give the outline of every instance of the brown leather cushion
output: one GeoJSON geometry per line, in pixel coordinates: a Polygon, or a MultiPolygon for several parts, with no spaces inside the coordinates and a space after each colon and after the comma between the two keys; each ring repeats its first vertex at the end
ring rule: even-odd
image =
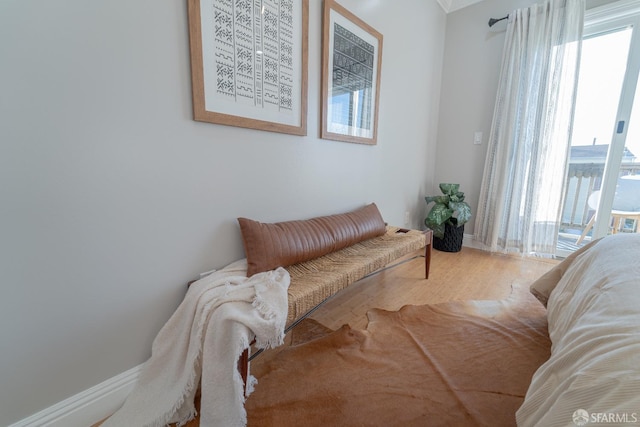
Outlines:
{"type": "Polygon", "coordinates": [[[373,203],[352,212],[308,219],[274,223],[263,223],[245,218],[238,218],[248,265],[247,276],[281,267],[284,267],[316,258],[365,240],[382,235],[386,232],[386,226],[376,205],[373,203]]]}

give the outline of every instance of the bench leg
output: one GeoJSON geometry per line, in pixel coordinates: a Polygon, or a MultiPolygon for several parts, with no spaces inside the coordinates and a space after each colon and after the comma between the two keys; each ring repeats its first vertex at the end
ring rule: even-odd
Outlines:
{"type": "Polygon", "coordinates": [[[243,380],[244,387],[244,391],[245,397],[247,392],[247,386],[249,370],[249,351],[250,347],[243,351],[239,358],[237,365],[238,370],[243,380]]]}
{"type": "Polygon", "coordinates": [[[431,230],[426,230],[428,231],[425,231],[426,240],[425,253],[425,278],[428,279],[429,277],[429,273],[431,260],[433,233],[431,230]]]}

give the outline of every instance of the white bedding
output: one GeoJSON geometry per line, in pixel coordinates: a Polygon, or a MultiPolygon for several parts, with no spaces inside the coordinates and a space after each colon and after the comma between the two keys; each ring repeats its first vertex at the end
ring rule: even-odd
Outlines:
{"type": "Polygon", "coordinates": [[[551,358],[535,372],[524,402],[516,414],[517,424],[521,426],[640,425],[640,234],[618,234],[606,237],[574,259],[550,295],[547,308],[550,336],[552,345],[551,358]]]}

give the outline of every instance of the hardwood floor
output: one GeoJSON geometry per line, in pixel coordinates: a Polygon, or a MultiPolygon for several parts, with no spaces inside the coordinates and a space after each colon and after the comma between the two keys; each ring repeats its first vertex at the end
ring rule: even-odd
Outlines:
{"type": "MultiPolygon", "coordinates": [[[[420,305],[437,303],[452,300],[483,299],[504,299],[510,294],[512,286],[528,287],[531,283],[554,266],[557,261],[491,254],[487,252],[465,247],[460,253],[449,253],[433,250],[429,280],[424,279],[424,259],[422,250],[405,258],[400,263],[368,277],[350,286],[319,307],[310,317],[331,329],[337,329],[344,324],[349,324],[353,328],[365,328],[367,324],[366,312],[372,308],[381,308],[389,310],[397,310],[408,304],[420,305]]],[[[263,352],[252,363],[252,370],[274,357],[288,344],[287,340],[284,346],[263,352]]],[[[200,424],[197,419],[188,423],[185,427],[196,427],[200,424]]],[[[100,426],[100,422],[92,427],[100,426]]]]}
{"type": "MultiPolygon", "coordinates": [[[[346,323],[355,329],[365,329],[368,322],[366,314],[372,307],[395,311],[408,304],[418,305],[438,303],[453,300],[483,300],[502,299],[508,297],[513,286],[528,288],[532,282],[556,265],[560,261],[495,254],[467,247],[458,253],[450,253],[433,250],[432,255],[429,280],[424,278],[424,258],[422,250],[408,256],[387,268],[351,285],[327,301],[313,312],[309,317],[334,331],[346,323]]],[[[276,357],[278,353],[291,344],[292,333],[288,333],[282,346],[264,351],[251,362],[252,372],[260,372],[263,364],[276,357]]]]}
{"type": "Polygon", "coordinates": [[[512,285],[528,287],[531,283],[554,266],[558,261],[492,254],[484,251],[465,247],[462,251],[455,253],[433,251],[429,280],[424,280],[424,259],[418,251],[412,259],[359,281],[332,298],[314,312],[310,317],[332,329],[336,329],[347,323],[354,328],[365,328],[367,324],[366,312],[372,308],[381,308],[389,310],[397,310],[408,304],[416,305],[437,303],[452,300],[479,299],[501,299],[507,297],[510,293],[512,285]]]}

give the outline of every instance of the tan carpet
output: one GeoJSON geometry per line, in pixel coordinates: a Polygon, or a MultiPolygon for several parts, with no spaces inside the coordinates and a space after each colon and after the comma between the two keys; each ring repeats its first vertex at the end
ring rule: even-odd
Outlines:
{"type": "Polygon", "coordinates": [[[508,299],[501,301],[464,301],[422,306],[406,306],[396,313],[375,309],[368,312],[369,324],[366,330],[354,330],[346,325],[332,333],[320,325],[302,339],[295,341],[292,346],[283,350],[272,360],[252,361],[252,372],[259,380],[255,390],[246,403],[250,426],[472,426],[476,425],[497,426],[515,426],[515,412],[522,402],[533,372],[549,357],[550,345],[544,308],[526,290],[516,289],[508,299]]]}

